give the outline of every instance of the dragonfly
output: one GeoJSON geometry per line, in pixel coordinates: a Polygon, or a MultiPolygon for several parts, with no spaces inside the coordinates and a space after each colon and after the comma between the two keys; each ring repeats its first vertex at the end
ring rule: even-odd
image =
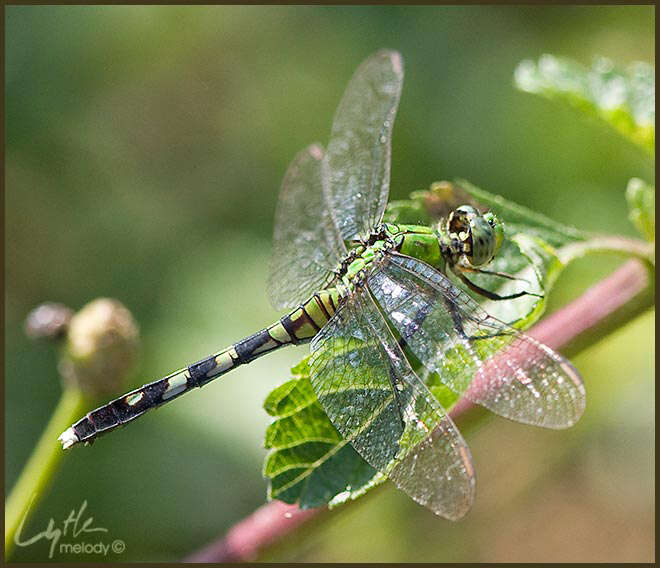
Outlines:
{"type": "Polygon", "coordinates": [[[277,205],[268,291],[273,306],[290,311],[275,323],[202,360],[130,392],[91,412],[64,432],[59,439],[65,449],[82,442],[88,443],[149,411],[262,356],[288,345],[311,343],[311,382],[319,402],[335,427],[364,459],[420,504],[451,521],[465,516],[475,496],[475,473],[469,448],[451,418],[410,364],[412,356],[453,391],[506,418],[528,424],[557,429],[574,425],[585,408],[585,390],[579,372],[560,354],[486,313],[476,301],[449,278],[451,272],[474,291],[492,299],[511,299],[527,292],[500,296],[473,284],[466,274],[483,271],[497,253],[503,237],[503,224],[494,214],[466,205],[458,207],[436,226],[401,225],[382,222],[389,192],[392,130],[403,83],[403,59],[397,51],[381,50],[364,61],[353,75],[337,109],[326,149],[314,143],[299,153],[286,171],[277,205]]]}

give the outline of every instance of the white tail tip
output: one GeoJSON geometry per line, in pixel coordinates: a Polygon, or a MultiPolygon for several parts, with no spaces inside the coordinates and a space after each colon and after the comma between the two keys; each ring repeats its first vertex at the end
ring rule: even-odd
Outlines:
{"type": "Polygon", "coordinates": [[[69,448],[80,441],[77,435],[72,427],[70,427],[64,432],[60,435],[58,439],[61,443],[64,450],[69,448]]]}

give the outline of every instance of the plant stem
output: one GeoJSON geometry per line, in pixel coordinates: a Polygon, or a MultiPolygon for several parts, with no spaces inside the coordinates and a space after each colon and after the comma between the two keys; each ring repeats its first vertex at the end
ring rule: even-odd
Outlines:
{"type": "MultiPolygon", "coordinates": [[[[555,349],[561,349],[573,355],[637,317],[641,313],[654,305],[654,290],[653,273],[648,264],[637,260],[630,260],[608,277],[589,289],[580,297],[537,324],[527,333],[555,349]]],[[[184,562],[233,562],[254,560],[259,551],[285,536],[327,508],[301,510],[295,505],[288,505],[278,501],[274,501],[261,507],[231,528],[225,536],[187,557],[184,562]]],[[[462,398],[451,410],[450,415],[455,419],[474,405],[462,398]]]]}
{"type": "Polygon", "coordinates": [[[590,288],[580,297],[544,319],[530,330],[529,334],[554,349],[562,348],[564,354],[571,357],[623,326],[654,305],[654,274],[647,263],[636,260],[629,260],[611,275],[590,288]]]}
{"type": "Polygon", "coordinates": [[[594,253],[611,254],[620,254],[627,257],[634,256],[653,265],[654,245],[648,242],[638,239],[616,236],[612,237],[599,235],[585,241],[577,241],[559,248],[557,252],[561,261],[566,264],[585,255],[594,253]]]}
{"type": "Polygon", "coordinates": [[[318,514],[326,509],[326,507],[302,510],[296,505],[291,505],[278,501],[273,501],[259,508],[247,517],[232,527],[225,537],[213,543],[184,560],[186,562],[204,563],[209,562],[244,561],[254,560],[262,548],[278,540],[318,514]]]}
{"type": "Polygon", "coordinates": [[[15,544],[14,538],[17,530],[25,523],[30,511],[34,509],[37,502],[42,497],[64,454],[61,446],[57,439],[60,434],[86,410],[89,400],[78,388],[65,388],[46,428],[23,469],[6,502],[5,521],[5,558],[9,557],[15,544]]]}

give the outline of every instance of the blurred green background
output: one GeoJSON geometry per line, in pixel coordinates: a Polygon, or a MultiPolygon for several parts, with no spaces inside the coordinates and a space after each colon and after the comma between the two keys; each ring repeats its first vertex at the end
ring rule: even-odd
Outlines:
{"type": "MultiPolygon", "coordinates": [[[[436,180],[460,177],[578,228],[631,235],[623,193],[629,177],[654,177],[642,154],[602,124],[583,121],[575,111],[514,90],[511,77],[518,61],[550,52],[588,65],[601,54],[623,66],[635,60],[654,62],[654,7],[627,7],[39,7],[6,8],[6,72],[7,98],[5,292],[6,492],[11,488],[61,393],[53,349],[30,342],[22,334],[25,313],[43,300],[61,301],[76,309],[97,296],[116,297],[133,311],[143,336],[140,364],[131,381],[136,386],[204,356],[262,327],[277,317],[264,296],[272,221],[280,181],[295,152],[315,140],[326,143],[334,110],[355,67],[381,46],[397,49],[405,56],[406,78],[394,135],[391,197],[399,198],[436,180]]],[[[278,561],[652,561],[654,557],[654,320],[651,312],[574,358],[588,389],[588,407],[582,422],[566,432],[543,431],[491,417],[468,435],[478,475],[477,501],[471,515],[456,525],[438,518],[389,485],[312,523],[260,557],[278,561]]],[[[215,538],[265,501],[266,483],[262,478],[263,434],[269,419],[260,405],[271,388],[288,378],[288,369],[307,349],[294,348],[266,357],[108,437],[91,447],[72,450],[26,530],[29,535],[44,529],[50,517],[61,520],[85,499],[95,522],[126,542],[126,551],[111,560],[178,560],[215,538]]],[[[558,283],[551,310],[574,298],[621,263],[619,258],[591,257],[566,270],[558,283]]],[[[15,560],[47,560],[47,542],[16,550],[15,560]]],[[[56,556],[54,560],[104,560],[96,556],[56,556]]]]}

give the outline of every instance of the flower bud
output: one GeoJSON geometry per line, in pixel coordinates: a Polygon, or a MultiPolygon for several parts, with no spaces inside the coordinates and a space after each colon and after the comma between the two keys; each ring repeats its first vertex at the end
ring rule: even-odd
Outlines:
{"type": "Polygon", "coordinates": [[[57,339],[63,337],[68,329],[68,325],[73,314],[72,310],[62,304],[58,303],[49,302],[40,305],[31,311],[26,318],[24,325],[26,335],[31,339],[57,339]]]}
{"type": "Polygon", "coordinates": [[[62,357],[59,364],[59,372],[67,383],[80,389],[90,396],[96,397],[113,393],[121,389],[128,373],[136,360],[139,340],[139,330],[130,312],[118,300],[101,298],[87,304],[71,318],[62,357]]]}

